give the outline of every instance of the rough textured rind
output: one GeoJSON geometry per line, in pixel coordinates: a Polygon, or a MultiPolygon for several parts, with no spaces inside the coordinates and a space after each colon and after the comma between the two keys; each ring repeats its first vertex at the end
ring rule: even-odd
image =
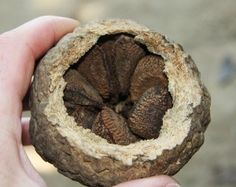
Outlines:
{"type": "Polygon", "coordinates": [[[210,95],[200,80],[199,73],[195,65],[190,56],[185,53],[180,45],[170,42],[163,36],[158,33],[149,31],[146,27],[141,26],[133,22],[125,20],[106,20],[108,21],[97,22],[87,25],[83,28],[78,28],[72,33],[66,36],[53,48],[44,57],[39,64],[36,70],[31,92],[31,108],[32,116],[30,124],[30,133],[32,140],[37,152],[46,160],[54,164],[62,174],[89,186],[111,186],[128,180],[160,174],[172,175],[179,171],[204,142],[204,132],[210,121],[210,95]],[[105,140],[91,133],[90,131],[77,126],[73,118],[68,116],[66,109],[63,105],[63,90],[66,84],[63,79],[63,75],[70,65],[77,62],[96,42],[99,37],[106,34],[125,33],[133,34],[136,40],[147,46],[148,50],[155,54],[161,55],[165,62],[165,71],[169,81],[168,87],[173,99],[173,107],[167,111],[163,119],[163,125],[158,140],[147,140],[124,146],[110,144],[105,140]]]}

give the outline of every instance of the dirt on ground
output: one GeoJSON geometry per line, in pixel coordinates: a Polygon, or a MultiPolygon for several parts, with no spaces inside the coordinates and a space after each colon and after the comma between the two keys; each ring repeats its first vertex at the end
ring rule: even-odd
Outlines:
{"type": "MultiPolygon", "coordinates": [[[[53,0],[49,1],[45,0],[0,0],[0,32],[4,32],[40,15],[51,14],[70,17],[78,19],[83,23],[93,20],[107,18],[129,18],[147,26],[154,30],[166,35],[172,40],[183,45],[184,49],[190,54],[198,66],[202,76],[202,79],[211,94],[212,100],[211,112],[212,120],[206,133],[205,143],[199,151],[179,173],[175,177],[183,186],[200,187],[234,187],[236,183],[236,151],[235,147],[236,137],[236,102],[235,98],[236,88],[236,9],[236,1],[232,0],[203,0],[193,1],[185,0],[179,1],[165,0],[138,0],[140,1],[132,0],[128,1],[124,0],[111,1],[107,0],[53,0]]],[[[34,165],[47,182],[48,186],[67,187],[79,186],[78,184],[57,173],[55,168],[41,160],[32,147],[27,147],[26,150],[34,165]]]]}

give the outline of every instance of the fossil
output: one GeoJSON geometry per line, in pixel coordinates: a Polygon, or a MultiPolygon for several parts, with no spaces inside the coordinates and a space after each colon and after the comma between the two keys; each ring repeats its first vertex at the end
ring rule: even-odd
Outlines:
{"type": "Polygon", "coordinates": [[[37,67],[31,90],[30,105],[32,115],[30,125],[30,135],[37,152],[46,160],[55,165],[61,173],[72,179],[80,182],[89,186],[111,186],[129,180],[162,174],[173,175],[183,167],[204,142],[204,133],[210,121],[210,95],[200,79],[199,72],[191,57],[186,53],[180,45],[169,41],[166,37],[145,27],[131,21],[118,19],[91,23],[77,29],[72,33],[66,36],[52,49],[44,56],[37,67]]]}

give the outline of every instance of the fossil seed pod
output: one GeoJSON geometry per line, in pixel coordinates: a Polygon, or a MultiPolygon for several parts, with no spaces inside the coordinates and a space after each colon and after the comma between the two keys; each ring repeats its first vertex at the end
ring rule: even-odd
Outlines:
{"type": "Polygon", "coordinates": [[[210,95],[201,81],[198,70],[190,56],[184,52],[181,46],[170,41],[164,36],[145,27],[128,20],[107,20],[99,22],[94,22],[82,27],[76,28],[74,32],[67,35],[43,57],[36,70],[31,91],[30,104],[31,110],[30,135],[37,152],[46,160],[55,165],[59,172],[72,179],[80,182],[89,186],[111,186],[129,180],[161,174],[172,175],[179,171],[203,143],[205,130],[210,121],[210,95]]]}

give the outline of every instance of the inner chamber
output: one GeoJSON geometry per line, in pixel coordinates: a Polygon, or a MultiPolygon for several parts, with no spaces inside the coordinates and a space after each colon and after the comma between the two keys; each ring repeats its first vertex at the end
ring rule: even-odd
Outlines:
{"type": "Polygon", "coordinates": [[[134,36],[123,33],[113,35],[107,35],[100,37],[97,43],[76,63],[71,66],[65,73],[64,78],[67,84],[64,90],[64,103],[69,115],[73,117],[78,125],[90,129],[94,133],[104,138],[110,143],[125,145],[146,139],[158,138],[163,121],[162,120],[167,110],[172,107],[172,99],[168,89],[168,79],[164,72],[164,61],[162,57],[158,55],[150,53],[145,46],[135,41],[134,36]]]}

